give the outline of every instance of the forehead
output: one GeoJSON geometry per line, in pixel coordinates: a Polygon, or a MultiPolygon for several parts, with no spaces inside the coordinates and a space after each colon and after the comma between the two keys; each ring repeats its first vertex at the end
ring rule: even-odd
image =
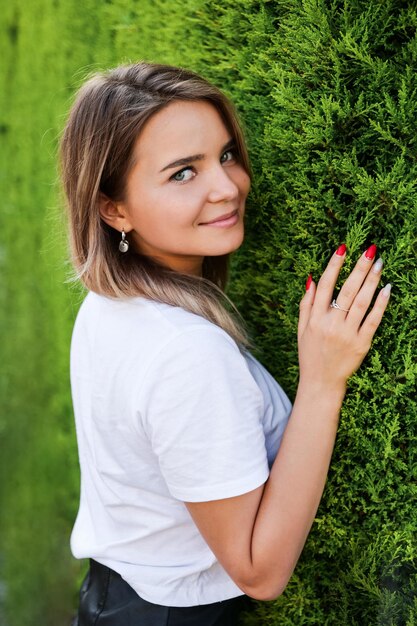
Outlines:
{"type": "Polygon", "coordinates": [[[174,101],[153,115],[146,124],[135,145],[135,160],[151,160],[159,163],[167,163],[171,160],[199,153],[205,153],[211,149],[218,149],[230,139],[230,135],[218,111],[212,104],[202,101],[174,101]]]}

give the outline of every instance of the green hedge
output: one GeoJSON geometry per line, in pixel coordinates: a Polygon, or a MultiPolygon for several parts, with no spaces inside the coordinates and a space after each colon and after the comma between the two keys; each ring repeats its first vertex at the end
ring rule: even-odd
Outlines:
{"type": "Polygon", "coordinates": [[[308,272],[318,278],[333,250],[344,240],[349,248],[344,276],[367,245],[376,242],[385,261],[384,282],[393,282],[393,296],[372,350],[360,370],[350,381],[328,483],[311,535],[286,593],[274,603],[262,603],[250,624],[358,626],[417,624],[417,444],[416,377],[417,197],[417,12],[414,2],[365,0],[201,0],[111,0],[104,2],[65,0],[9,0],[0,15],[0,178],[2,205],[0,216],[0,325],[2,349],[0,366],[0,624],[6,626],[63,626],[69,623],[83,566],[69,556],[68,539],[77,506],[78,472],[68,377],[69,339],[81,294],[65,286],[66,254],[55,166],[57,139],[74,91],[88,71],[139,58],[182,65],[195,69],[222,87],[236,101],[246,128],[255,175],[248,207],[246,242],[234,258],[230,291],[249,323],[264,362],[293,397],[297,381],[296,321],[298,304],[308,272]]]}

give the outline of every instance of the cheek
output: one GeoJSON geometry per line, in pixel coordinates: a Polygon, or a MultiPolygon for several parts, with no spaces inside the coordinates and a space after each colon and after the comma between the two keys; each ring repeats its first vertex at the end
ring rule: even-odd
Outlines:
{"type": "Polygon", "coordinates": [[[142,196],[140,204],[138,203],[136,214],[136,224],[139,230],[144,227],[148,230],[152,229],[156,233],[160,234],[165,233],[171,234],[176,228],[189,227],[193,222],[197,220],[204,202],[204,197],[201,189],[196,184],[191,190],[190,186],[185,184],[162,190],[155,190],[154,192],[146,194],[146,197],[142,196]]]}
{"type": "Polygon", "coordinates": [[[251,181],[249,176],[246,171],[242,166],[237,164],[229,169],[229,176],[238,189],[240,197],[245,200],[248,194],[250,189],[251,181]]]}
{"type": "Polygon", "coordinates": [[[249,176],[246,171],[242,169],[239,176],[239,180],[238,185],[242,193],[245,197],[248,195],[250,189],[251,181],[249,176]]]}
{"type": "Polygon", "coordinates": [[[158,204],[158,210],[160,215],[165,217],[166,221],[173,225],[182,226],[189,226],[191,222],[197,219],[200,214],[205,202],[206,194],[205,189],[194,181],[190,184],[174,186],[174,189],[168,189],[159,197],[158,204]]]}

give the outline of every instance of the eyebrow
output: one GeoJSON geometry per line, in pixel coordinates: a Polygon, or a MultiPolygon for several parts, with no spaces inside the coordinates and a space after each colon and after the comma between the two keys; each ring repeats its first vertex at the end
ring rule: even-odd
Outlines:
{"type": "MultiPolygon", "coordinates": [[[[179,159],[175,160],[164,167],[160,172],[161,173],[165,170],[189,164],[191,162],[205,160],[205,154],[196,154],[179,159]]],[[[226,150],[231,148],[237,144],[234,138],[232,138],[225,144],[221,150],[222,155],[226,150]]]]}

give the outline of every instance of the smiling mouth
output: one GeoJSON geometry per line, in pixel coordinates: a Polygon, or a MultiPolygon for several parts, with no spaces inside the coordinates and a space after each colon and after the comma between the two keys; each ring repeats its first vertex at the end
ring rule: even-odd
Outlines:
{"type": "Polygon", "coordinates": [[[202,223],[199,224],[202,225],[207,225],[214,224],[216,223],[225,221],[237,215],[239,209],[235,209],[235,210],[223,215],[208,222],[202,223]]]}

